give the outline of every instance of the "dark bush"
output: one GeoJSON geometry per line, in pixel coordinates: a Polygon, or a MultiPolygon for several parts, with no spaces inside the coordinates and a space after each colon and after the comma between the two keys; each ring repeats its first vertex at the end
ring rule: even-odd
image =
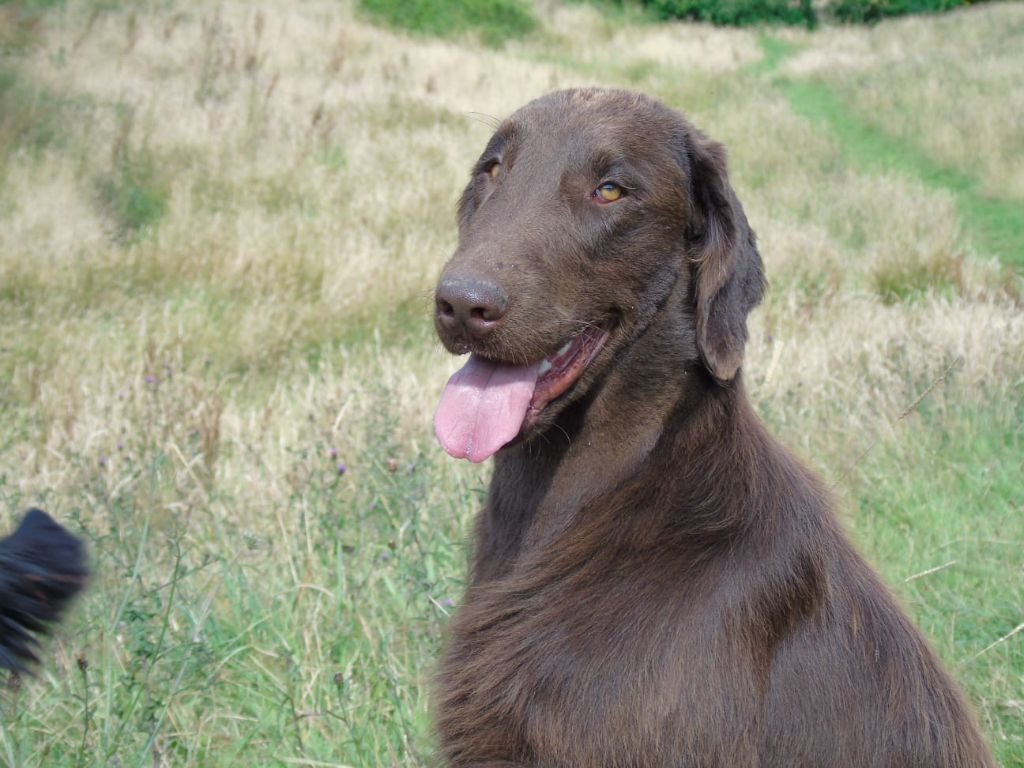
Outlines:
{"type": "Polygon", "coordinates": [[[776,23],[815,26],[820,18],[828,18],[847,23],[872,23],[888,17],[944,11],[970,4],[972,0],[825,0],[812,4],[812,0],[640,0],[641,5],[662,19],[676,18],[705,21],[720,25],[741,26],[763,23],[776,23]]]}
{"type": "Polygon", "coordinates": [[[796,24],[813,27],[817,20],[810,0],[645,0],[644,4],[662,18],[683,18],[709,22],[720,25],[743,26],[764,22],[771,23],[796,24]]]}
{"type": "Polygon", "coordinates": [[[967,4],[966,0],[832,0],[827,7],[830,15],[840,21],[850,23],[872,23],[888,17],[944,11],[967,4]]]}

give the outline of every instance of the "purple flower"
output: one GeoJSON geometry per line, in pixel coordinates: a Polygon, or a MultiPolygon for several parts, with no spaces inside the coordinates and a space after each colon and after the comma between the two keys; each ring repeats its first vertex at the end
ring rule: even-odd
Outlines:
{"type": "Polygon", "coordinates": [[[107,457],[103,456],[102,455],[99,459],[99,463],[100,467],[106,467],[107,463],[107,457]]]}
{"type": "Polygon", "coordinates": [[[156,378],[153,376],[148,374],[144,376],[144,381],[148,384],[153,384],[156,382],[156,378]]]}
{"type": "Polygon", "coordinates": [[[338,454],[338,449],[335,447],[331,447],[329,450],[329,454],[330,458],[335,459],[337,458],[338,454]]]}
{"type": "Polygon", "coordinates": [[[441,600],[442,606],[450,608],[455,606],[455,602],[452,598],[446,597],[441,600]]]}
{"type": "Polygon", "coordinates": [[[347,466],[343,463],[337,463],[337,471],[339,475],[344,475],[347,471],[347,466]]]}

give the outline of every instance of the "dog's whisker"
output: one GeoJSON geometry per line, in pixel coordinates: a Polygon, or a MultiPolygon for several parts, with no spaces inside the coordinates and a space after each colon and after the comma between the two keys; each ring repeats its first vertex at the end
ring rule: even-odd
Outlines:
{"type": "Polygon", "coordinates": [[[467,117],[492,129],[492,130],[497,129],[501,122],[500,119],[487,113],[473,111],[463,113],[467,117]]]}
{"type": "Polygon", "coordinates": [[[554,425],[564,436],[568,444],[572,444],[572,439],[570,435],[561,425],[556,422],[554,425]]]}

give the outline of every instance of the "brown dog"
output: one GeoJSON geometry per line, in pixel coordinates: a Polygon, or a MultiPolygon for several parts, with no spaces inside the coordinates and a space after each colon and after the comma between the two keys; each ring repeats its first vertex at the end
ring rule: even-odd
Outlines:
{"type": "Polygon", "coordinates": [[[755,240],[727,178],[724,150],[666,107],[642,95],[623,91],[575,90],[550,94],[523,107],[499,128],[479,160],[459,206],[460,245],[437,285],[436,330],[451,353],[473,353],[443,393],[434,428],[448,453],[476,461],[496,456],[487,506],[479,516],[469,589],[455,617],[439,676],[438,719],[441,750],[449,766],[556,768],[818,767],[941,768],[994,765],[969,709],[927,645],[843,534],[820,483],[769,435],[747,401],[740,374],[748,312],[760,301],[765,283],[755,240]]]}

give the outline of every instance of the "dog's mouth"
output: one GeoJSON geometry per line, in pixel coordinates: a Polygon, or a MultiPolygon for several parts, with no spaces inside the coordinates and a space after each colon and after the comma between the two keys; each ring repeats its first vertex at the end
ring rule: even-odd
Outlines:
{"type": "Polygon", "coordinates": [[[479,462],[486,460],[523,431],[536,423],[544,409],[554,400],[570,390],[604,346],[610,335],[610,329],[599,326],[589,326],[570,339],[555,352],[534,363],[520,366],[486,359],[472,353],[467,363],[449,379],[434,418],[435,433],[444,450],[454,457],[479,462]]]}

